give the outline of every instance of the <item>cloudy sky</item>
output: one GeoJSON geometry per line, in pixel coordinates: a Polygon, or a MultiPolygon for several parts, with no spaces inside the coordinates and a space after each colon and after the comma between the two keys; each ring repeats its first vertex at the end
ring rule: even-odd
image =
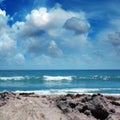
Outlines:
{"type": "Polygon", "coordinates": [[[0,0],[0,69],[120,69],[120,8],[120,0],[17,0],[0,0]]]}

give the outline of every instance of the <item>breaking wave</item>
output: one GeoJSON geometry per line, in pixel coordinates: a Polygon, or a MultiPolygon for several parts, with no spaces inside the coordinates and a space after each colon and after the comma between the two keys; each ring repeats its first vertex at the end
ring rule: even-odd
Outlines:
{"type": "Polygon", "coordinates": [[[0,77],[0,80],[22,80],[26,77],[22,76],[15,76],[11,77],[0,77]]]}
{"type": "Polygon", "coordinates": [[[108,76],[106,75],[102,76],[98,75],[88,76],[78,76],[80,75],[76,76],[54,76],[44,75],[38,76],[40,75],[36,76],[8,76],[10,77],[6,76],[7,77],[3,76],[0,76],[0,80],[5,80],[3,81],[12,80],[36,80],[51,81],[60,81],[64,80],[68,81],[77,80],[105,80],[103,81],[112,80],[120,80],[120,76],[108,76]]]}
{"type": "MultiPolygon", "coordinates": [[[[57,89],[43,90],[34,90],[24,91],[20,91],[18,90],[14,92],[19,93],[34,93],[40,95],[58,95],[73,94],[88,94],[99,93],[101,91],[108,90],[108,91],[112,90],[116,90],[120,91],[120,89],[114,88],[74,88],[72,89],[57,89]]],[[[116,95],[119,93],[106,93],[108,92],[102,94],[109,94],[107,95],[112,94],[116,95]]]]}
{"type": "Polygon", "coordinates": [[[44,80],[48,81],[52,81],[53,79],[53,81],[64,80],[72,80],[72,76],[43,76],[44,80]]]}
{"type": "Polygon", "coordinates": [[[45,95],[54,94],[58,95],[65,94],[76,94],[80,93],[78,94],[88,93],[92,93],[96,91],[96,92],[100,90],[96,88],[97,89],[88,89],[80,88],[76,89],[78,88],[74,88],[72,89],[57,89],[43,90],[35,90],[31,91],[33,90],[27,91],[20,91],[18,90],[14,92],[21,93],[33,93],[41,95],[45,95]]]}

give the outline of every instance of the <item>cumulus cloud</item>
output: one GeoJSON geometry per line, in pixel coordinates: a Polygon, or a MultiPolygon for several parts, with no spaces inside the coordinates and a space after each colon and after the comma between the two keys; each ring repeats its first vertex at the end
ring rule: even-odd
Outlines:
{"type": "Polygon", "coordinates": [[[5,51],[9,52],[11,49],[15,48],[16,42],[9,37],[10,36],[4,35],[0,37],[0,41],[1,39],[0,44],[0,49],[1,53],[2,51],[7,52],[5,51]]]}
{"type": "Polygon", "coordinates": [[[26,21],[24,22],[16,22],[16,24],[14,24],[14,28],[19,28],[21,32],[22,35],[26,35],[27,36],[31,35],[32,32],[32,35],[36,35],[36,31],[37,32],[37,36],[39,32],[37,31],[44,31],[53,36],[57,36],[61,31],[62,27],[67,19],[71,18],[72,17],[78,17],[78,18],[80,17],[82,19],[86,17],[84,16],[83,12],[80,12],[79,14],[75,12],[66,11],[59,7],[53,7],[53,8],[49,10],[45,7],[40,7],[42,8],[32,10],[31,13],[26,16],[26,21]]]}
{"type": "Polygon", "coordinates": [[[44,41],[44,39],[42,40],[43,39],[39,40],[38,41],[38,37],[36,40],[31,39],[30,42],[30,43],[27,47],[26,45],[27,49],[28,53],[29,53],[36,56],[43,55],[45,55],[53,57],[62,57],[63,53],[61,49],[58,47],[57,43],[53,40],[49,41],[49,40],[44,41]]]}
{"type": "Polygon", "coordinates": [[[4,34],[4,36],[3,34],[0,38],[0,58],[1,64],[3,61],[3,63],[7,62],[5,63],[10,63],[11,59],[12,57],[13,59],[13,55],[16,47],[16,42],[9,37],[9,36],[4,34]]]}
{"type": "Polygon", "coordinates": [[[61,57],[63,54],[62,50],[58,48],[58,47],[55,41],[51,40],[53,41],[50,41],[48,48],[48,52],[51,56],[56,57],[61,57]]]}
{"type": "Polygon", "coordinates": [[[32,10],[25,18],[26,18],[26,21],[22,22],[16,22],[12,27],[16,33],[16,34],[18,37],[18,39],[24,40],[24,43],[26,43],[25,47],[28,53],[28,54],[41,55],[47,55],[53,57],[59,57],[63,55],[64,54],[64,50],[61,50],[65,47],[63,45],[67,44],[67,46],[74,44],[74,46],[75,47],[73,48],[81,46],[75,46],[75,45],[82,44],[86,43],[87,34],[86,33],[88,32],[87,28],[89,25],[85,17],[85,16],[84,12],[78,12],[80,13],[75,12],[67,11],[58,6],[59,7],[54,7],[49,10],[47,8],[43,7],[40,7],[42,8],[32,10]],[[75,21],[73,20],[74,18],[77,23],[74,24],[80,24],[82,28],[79,28],[79,30],[73,26],[73,29],[77,31],[75,32],[79,31],[79,37],[76,38],[76,34],[75,36],[73,33],[71,37],[71,32],[68,31],[63,28],[64,25],[66,21],[70,20],[75,21]],[[50,41],[53,39],[55,41],[50,41]],[[80,34],[81,31],[82,34],[80,34]],[[70,39],[69,40],[69,41],[66,40],[70,39]]]}
{"type": "Polygon", "coordinates": [[[86,20],[82,20],[79,18],[73,17],[69,19],[65,22],[64,27],[66,29],[74,31],[76,34],[84,34],[88,32],[90,27],[90,25],[86,20]]]}
{"type": "Polygon", "coordinates": [[[4,10],[0,10],[0,65],[6,64],[10,64],[17,63],[16,60],[19,61],[16,59],[21,57],[22,60],[22,56],[19,55],[21,54],[17,54],[18,49],[17,46],[17,40],[15,40],[16,33],[14,31],[8,24],[9,18],[10,20],[9,16],[7,16],[5,11],[4,10]]]}
{"type": "Polygon", "coordinates": [[[80,53],[78,52],[80,48],[80,52],[81,55],[83,50],[84,52],[84,46],[88,45],[87,37],[87,33],[89,32],[90,25],[87,21],[84,12],[77,12],[67,11],[63,9],[60,6],[54,7],[48,10],[46,7],[42,7],[38,9],[33,9],[30,13],[26,15],[25,20],[26,21],[17,21],[11,26],[8,25],[8,22],[9,18],[6,14],[6,12],[1,10],[0,13],[0,25],[2,29],[0,31],[1,38],[0,49],[0,56],[3,56],[2,53],[4,54],[4,60],[8,63],[22,64],[26,62],[26,60],[24,54],[28,57],[30,57],[32,61],[42,56],[46,56],[46,58],[50,58],[47,60],[53,61],[50,59],[61,59],[66,56],[69,56],[72,50],[72,54],[77,54],[76,52],[80,53]],[[77,36],[73,33],[79,34],[77,36]],[[7,33],[6,34],[3,36],[3,33],[7,33]],[[5,35],[6,35],[6,40],[2,40],[5,39],[5,35]],[[75,31],[72,33],[71,35],[71,31],[75,31]],[[74,25],[76,24],[77,26],[74,25]],[[79,26],[78,28],[76,27],[79,26]],[[6,50],[6,55],[5,53],[6,50]]]}
{"type": "Polygon", "coordinates": [[[1,35],[7,32],[9,28],[9,26],[7,24],[8,20],[8,16],[7,16],[5,11],[0,9],[0,35],[1,35]]]}
{"type": "Polygon", "coordinates": [[[28,14],[26,17],[26,21],[27,19],[28,24],[30,24],[38,28],[44,29],[48,24],[50,20],[50,16],[48,12],[47,13],[47,9],[43,7],[43,8],[38,9],[40,10],[32,10],[31,14],[28,14]]]}
{"type": "Polygon", "coordinates": [[[8,21],[8,16],[7,16],[5,11],[4,10],[0,10],[0,54],[5,54],[3,55],[8,54],[10,54],[10,51],[14,49],[15,49],[16,43],[11,37],[11,35],[9,33],[11,32],[10,28],[7,23],[8,21]]]}

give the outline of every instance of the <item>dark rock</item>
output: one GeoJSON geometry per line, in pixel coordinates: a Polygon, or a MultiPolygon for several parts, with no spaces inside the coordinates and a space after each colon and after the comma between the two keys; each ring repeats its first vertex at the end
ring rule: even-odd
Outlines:
{"type": "Polygon", "coordinates": [[[89,96],[84,97],[81,101],[81,102],[85,103],[83,102],[87,102],[91,100],[92,98],[89,96]]]}
{"type": "Polygon", "coordinates": [[[111,96],[106,96],[106,98],[112,101],[120,100],[120,98],[119,97],[111,96]]]}
{"type": "Polygon", "coordinates": [[[85,94],[76,94],[75,98],[79,98],[83,96],[85,96],[85,94]]]}
{"type": "Polygon", "coordinates": [[[5,105],[9,99],[14,99],[15,98],[15,94],[11,92],[3,92],[1,93],[0,94],[0,107],[5,105]]]}
{"type": "Polygon", "coordinates": [[[106,120],[110,114],[116,113],[114,109],[110,107],[112,104],[118,105],[119,105],[119,103],[113,102],[112,103],[111,105],[110,101],[107,98],[100,94],[95,94],[91,96],[89,95],[87,95],[79,97],[79,95],[77,95],[78,97],[71,95],[67,95],[66,99],[63,99],[59,98],[61,99],[58,98],[56,102],[58,107],[65,113],[70,113],[72,111],[78,114],[82,113],[86,115],[87,116],[91,115],[92,116],[96,119],[99,120],[106,120]]]}
{"type": "Polygon", "coordinates": [[[1,93],[0,94],[0,100],[4,101],[10,99],[11,98],[15,98],[15,94],[11,92],[3,92],[1,93]]]}
{"type": "Polygon", "coordinates": [[[96,109],[92,109],[94,110],[91,110],[92,115],[97,119],[98,119],[102,120],[107,118],[109,114],[107,111],[108,110],[100,109],[96,110],[98,109],[96,109]]]}
{"type": "Polygon", "coordinates": [[[110,103],[116,106],[120,106],[120,103],[116,102],[117,101],[113,101],[110,103]]]}
{"type": "Polygon", "coordinates": [[[76,104],[71,102],[70,101],[69,105],[72,109],[76,107],[76,104]]]}
{"type": "Polygon", "coordinates": [[[25,97],[28,97],[35,94],[33,93],[19,93],[19,95],[21,95],[25,97]]]}
{"type": "Polygon", "coordinates": [[[65,113],[69,112],[70,110],[70,108],[66,106],[67,104],[67,102],[65,101],[61,101],[60,103],[60,100],[57,104],[58,108],[59,108],[65,113]]]}
{"type": "Polygon", "coordinates": [[[89,110],[87,110],[83,113],[88,116],[91,115],[91,111],[89,110]]]}
{"type": "Polygon", "coordinates": [[[79,108],[79,112],[84,113],[87,109],[88,111],[88,106],[86,105],[81,108],[79,108]]]}
{"type": "Polygon", "coordinates": [[[67,94],[66,97],[74,99],[72,98],[75,98],[75,95],[71,94],[67,94]]]}
{"type": "Polygon", "coordinates": [[[109,112],[111,113],[115,113],[115,109],[110,109],[109,112]]]}
{"type": "Polygon", "coordinates": [[[93,94],[92,97],[92,98],[97,96],[97,94],[93,94]]]}

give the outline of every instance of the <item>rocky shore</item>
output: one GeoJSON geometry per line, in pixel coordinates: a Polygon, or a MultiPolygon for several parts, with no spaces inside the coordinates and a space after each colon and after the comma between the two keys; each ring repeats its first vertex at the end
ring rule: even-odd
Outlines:
{"type": "Polygon", "coordinates": [[[100,94],[86,95],[82,94],[72,95],[71,94],[65,95],[36,95],[33,93],[18,93],[6,92],[2,92],[4,93],[0,93],[0,120],[120,120],[120,96],[104,96],[100,94]]]}

